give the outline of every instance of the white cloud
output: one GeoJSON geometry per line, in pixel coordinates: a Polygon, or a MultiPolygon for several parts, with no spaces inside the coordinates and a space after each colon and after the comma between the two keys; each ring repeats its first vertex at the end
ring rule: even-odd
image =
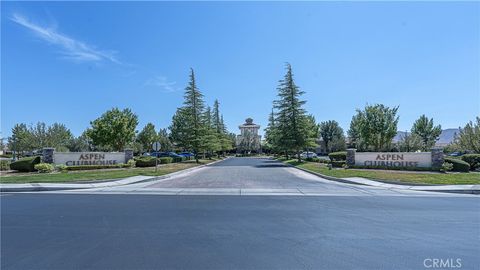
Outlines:
{"type": "Polygon", "coordinates": [[[155,76],[155,77],[148,79],[145,83],[146,86],[155,86],[160,88],[165,92],[169,93],[178,91],[181,89],[177,87],[176,86],[176,82],[172,81],[173,82],[168,81],[168,79],[166,77],[162,76],[155,76]]]}
{"type": "Polygon", "coordinates": [[[76,40],[56,31],[54,28],[46,28],[33,23],[27,18],[19,14],[14,13],[10,19],[15,22],[29,29],[37,36],[48,43],[60,47],[62,53],[67,58],[75,61],[88,62],[95,62],[108,61],[119,64],[121,62],[114,56],[114,52],[108,51],[100,51],[91,46],[86,44],[82,41],[76,40]]]}

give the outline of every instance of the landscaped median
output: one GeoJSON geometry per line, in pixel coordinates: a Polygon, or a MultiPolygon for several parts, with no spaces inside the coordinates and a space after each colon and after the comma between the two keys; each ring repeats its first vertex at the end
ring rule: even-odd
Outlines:
{"type": "Polygon", "coordinates": [[[402,184],[425,185],[480,185],[480,172],[458,173],[425,172],[411,171],[386,170],[360,169],[329,168],[326,164],[315,162],[300,162],[293,160],[282,160],[287,164],[323,175],[338,178],[346,178],[357,177],[386,182],[398,183],[402,184]]]}
{"type": "Polygon", "coordinates": [[[46,173],[14,173],[2,175],[0,178],[0,183],[4,184],[39,183],[65,183],[80,182],[100,180],[106,180],[121,179],[134,176],[159,176],[187,169],[201,165],[204,165],[216,161],[216,159],[207,160],[200,160],[200,163],[196,163],[194,160],[175,163],[162,164],[157,167],[157,171],[154,167],[116,168],[117,169],[84,170],[59,172],[44,174],[46,173]]]}

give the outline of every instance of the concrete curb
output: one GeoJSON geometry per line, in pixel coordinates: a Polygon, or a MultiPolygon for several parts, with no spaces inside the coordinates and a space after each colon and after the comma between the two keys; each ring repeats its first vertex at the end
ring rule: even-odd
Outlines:
{"type": "Polygon", "coordinates": [[[210,163],[194,167],[171,173],[160,176],[142,176],[142,175],[130,177],[113,181],[94,183],[36,183],[14,184],[0,184],[0,192],[20,192],[43,191],[48,191],[71,190],[81,189],[102,188],[119,186],[132,184],[136,184],[144,182],[154,181],[167,178],[177,175],[181,173],[185,173],[200,169],[206,166],[212,165],[218,162],[228,159],[229,157],[210,163]]]}
{"type": "Polygon", "coordinates": [[[416,191],[442,192],[451,193],[474,194],[480,194],[480,185],[430,185],[426,186],[412,185],[400,185],[385,183],[363,178],[339,178],[325,175],[307,169],[301,168],[288,164],[285,165],[295,168],[300,170],[320,177],[328,180],[350,184],[369,186],[380,187],[391,189],[413,190],[416,191]]]}

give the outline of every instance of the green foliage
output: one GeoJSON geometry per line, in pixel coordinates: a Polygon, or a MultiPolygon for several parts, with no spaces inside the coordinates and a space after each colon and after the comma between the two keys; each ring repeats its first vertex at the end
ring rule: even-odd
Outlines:
{"type": "Polygon", "coordinates": [[[442,130],[440,125],[434,126],[433,119],[434,118],[430,119],[423,114],[419,119],[416,120],[412,128],[411,132],[420,138],[422,143],[422,150],[427,151],[431,149],[435,144],[441,134],[442,130]]]}
{"type": "Polygon", "coordinates": [[[456,138],[456,142],[460,148],[464,151],[473,151],[476,153],[480,154],[480,117],[476,117],[476,121],[467,123],[465,127],[460,129],[459,133],[456,138]]]}
{"type": "Polygon", "coordinates": [[[143,151],[148,151],[152,150],[152,147],[153,143],[157,141],[157,132],[156,132],[154,124],[150,123],[147,123],[143,129],[139,132],[136,138],[136,141],[141,144],[142,150],[143,151]]]}
{"type": "Polygon", "coordinates": [[[466,162],[470,165],[470,169],[472,170],[476,170],[476,169],[480,168],[480,154],[466,154],[462,156],[461,155],[461,160],[465,161],[466,162]]]}
{"type": "Polygon", "coordinates": [[[298,160],[300,161],[300,152],[303,148],[311,146],[316,138],[311,138],[311,131],[309,130],[309,125],[305,110],[302,106],[307,102],[299,98],[304,94],[294,82],[292,70],[290,64],[286,64],[286,68],[287,72],[277,88],[278,92],[278,100],[274,100],[274,108],[277,110],[275,128],[276,144],[286,151],[294,151],[297,155],[298,160]]]}
{"type": "Polygon", "coordinates": [[[87,135],[84,131],[81,135],[75,138],[72,138],[69,142],[67,146],[68,150],[72,152],[85,152],[90,151],[92,150],[90,142],[90,140],[87,135]]]}
{"type": "Polygon", "coordinates": [[[59,165],[55,165],[55,170],[59,171],[60,172],[66,172],[67,170],[67,166],[64,164],[57,164],[59,165]]]}
{"type": "Polygon", "coordinates": [[[347,133],[349,140],[349,144],[348,146],[352,148],[356,148],[357,150],[362,151],[366,150],[366,146],[361,137],[361,115],[357,113],[357,114],[353,116],[351,121],[350,124],[349,131],[348,129],[347,133]]]}
{"type": "Polygon", "coordinates": [[[167,129],[163,128],[161,128],[157,134],[157,141],[160,142],[161,146],[161,151],[172,151],[174,147],[174,146],[169,137],[169,135],[167,129]]]}
{"type": "Polygon", "coordinates": [[[155,157],[147,156],[142,156],[134,159],[136,164],[136,167],[152,167],[156,165],[156,159],[155,157]]]}
{"type": "Polygon", "coordinates": [[[357,115],[352,118],[351,126],[349,131],[349,135],[354,136],[353,141],[362,148],[371,149],[375,151],[380,151],[389,149],[392,141],[397,132],[397,126],[399,118],[397,115],[398,107],[390,108],[382,104],[378,104],[374,105],[368,105],[362,110],[357,110],[357,115]]]}
{"type": "Polygon", "coordinates": [[[130,159],[126,164],[126,167],[128,167],[132,168],[136,166],[136,161],[134,159],[130,159]]]}
{"type": "Polygon", "coordinates": [[[452,164],[453,166],[453,171],[462,172],[467,172],[470,170],[470,166],[467,162],[457,159],[446,157],[444,160],[444,161],[452,164]]]}
{"type": "Polygon", "coordinates": [[[159,164],[166,164],[171,163],[173,162],[173,158],[171,157],[160,157],[159,160],[159,164]]]}
{"type": "Polygon", "coordinates": [[[339,168],[343,168],[344,165],[346,165],[346,161],[342,161],[334,160],[335,161],[331,161],[330,164],[334,167],[339,168]]]}
{"type": "Polygon", "coordinates": [[[328,155],[331,161],[346,161],[347,152],[345,151],[340,151],[338,152],[333,152],[328,155]]]}
{"type": "Polygon", "coordinates": [[[440,171],[445,172],[451,171],[453,168],[453,164],[448,162],[444,162],[442,165],[441,169],[440,170],[440,171]]]}
{"type": "Polygon", "coordinates": [[[9,160],[0,160],[0,171],[6,171],[10,169],[10,165],[11,161],[9,160]]]}
{"type": "Polygon", "coordinates": [[[345,150],[345,139],[344,135],[343,130],[336,121],[332,120],[328,120],[330,121],[321,122],[319,126],[319,130],[320,136],[325,144],[325,148],[327,152],[345,150]]]}
{"type": "Polygon", "coordinates": [[[50,173],[54,171],[54,166],[52,164],[46,163],[39,163],[34,165],[34,169],[38,171],[40,173],[50,173]]]}
{"type": "Polygon", "coordinates": [[[401,137],[398,143],[397,144],[398,150],[401,152],[414,152],[423,148],[422,147],[421,139],[418,135],[411,133],[405,132],[401,137]]]}
{"type": "Polygon", "coordinates": [[[8,147],[14,151],[19,152],[37,150],[46,147],[52,147],[58,150],[65,150],[73,137],[69,129],[66,128],[64,124],[55,123],[48,127],[44,122],[39,122],[35,125],[32,125],[28,128],[26,124],[16,124],[12,129],[12,135],[8,140],[8,147]]]}
{"type": "Polygon", "coordinates": [[[91,138],[94,145],[118,151],[123,151],[125,147],[133,141],[135,137],[135,130],[138,123],[138,117],[129,109],[120,110],[117,108],[113,108],[95,120],[91,122],[91,127],[87,131],[88,138],[91,138]]]}
{"type": "Polygon", "coordinates": [[[10,166],[11,169],[14,170],[21,172],[31,172],[35,171],[35,165],[40,163],[41,159],[38,155],[34,157],[30,157],[22,158],[18,160],[11,163],[10,166]]]}

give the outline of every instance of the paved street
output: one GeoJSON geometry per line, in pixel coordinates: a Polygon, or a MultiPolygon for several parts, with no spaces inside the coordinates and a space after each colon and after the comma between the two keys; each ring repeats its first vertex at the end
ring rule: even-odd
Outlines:
{"type": "Polygon", "coordinates": [[[462,269],[479,269],[480,201],[479,196],[421,192],[402,192],[349,185],[328,181],[266,159],[234,158],[192,172],[156,181],[115,188],[89,191],[32,193],[28,194],[13,193],[1,195],[1,269],[160,269],[164,268],[199,269],[424,269],[424,259],[461,260],[462,269]],[[182,189],[194,190],[206,187],[212,190],[229,188],[287,190],[320,190],[315,196],[222,196],[216,195],[162,196],[160,191],[182,189]]]}

